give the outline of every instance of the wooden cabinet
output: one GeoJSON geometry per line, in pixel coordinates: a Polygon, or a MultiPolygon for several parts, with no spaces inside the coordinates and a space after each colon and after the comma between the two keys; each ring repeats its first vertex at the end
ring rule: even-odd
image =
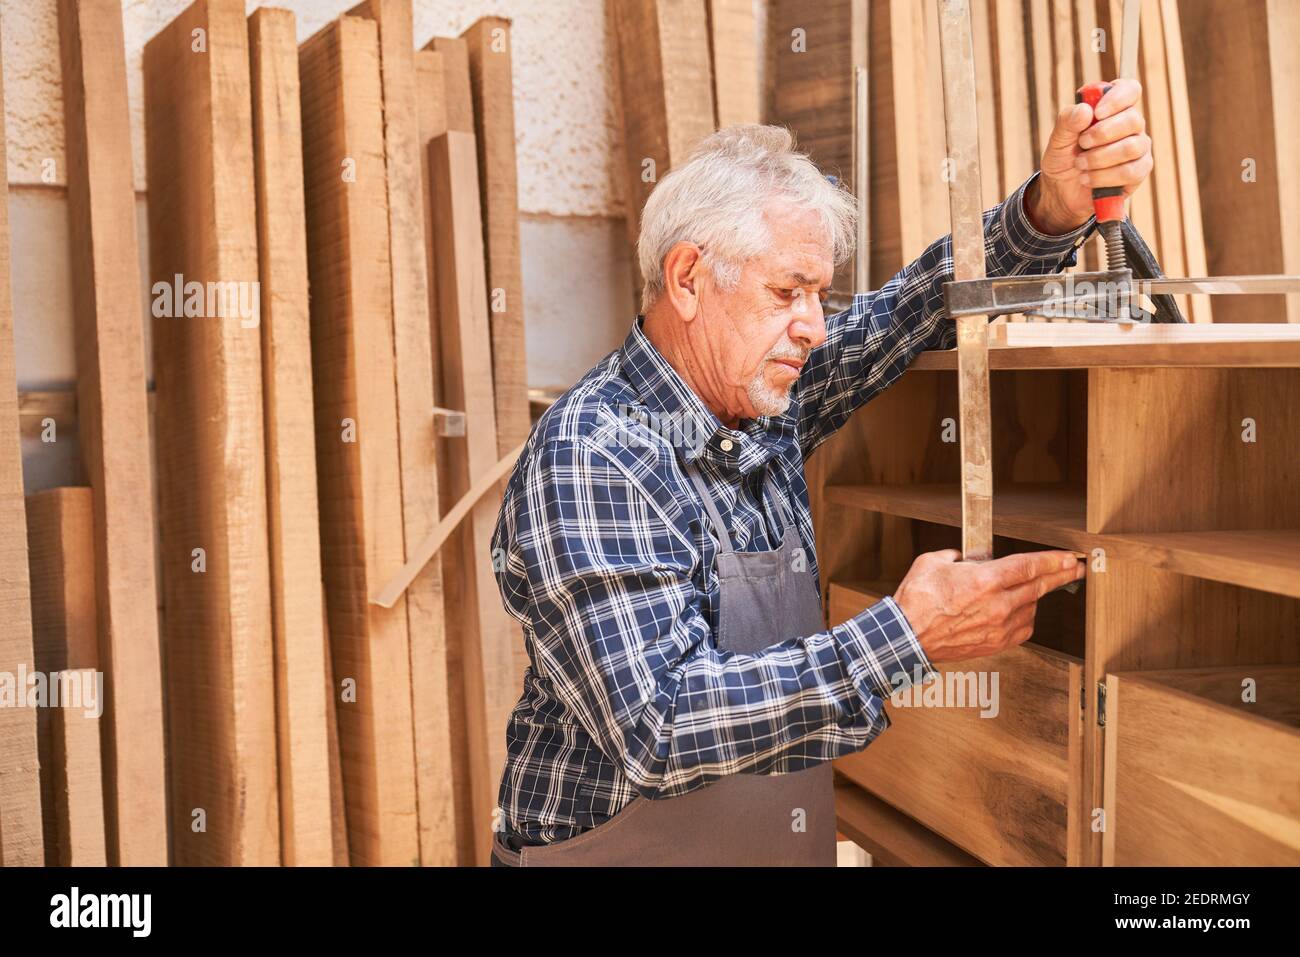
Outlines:
{"type": "MultiPolygon", "coordinates": [[[[886,705],[893,725],[864,751],[837,762],[842,796],[855,786],[966,854],[988,864],[1296,863],[1300,840],[1300,451],[1300,329],[1291,326],[1147,327],[1128,330],[1102,325],[1013,324],[999,328],[990,357],[993,413],[995,554],[1050,546],[1086,553],[1089,573],[1079,594],[1054,593],[1041,602],[1031,643],[993,658],[947,664],[939,672],[999,676],[997,715],[984,719],[971,707],[886,705]],[[1236,700],[1251,677],[1261,690],[1254,704],[1236,700]]],[[[828,619],[833,625],[892,591],[918,553],[956,545],[960,516],[954,353],[928,353],[810,459],[808,469],[828,619]]],[[[854,823],[855,807],[841,800],[842,825],[888,847],[890,826],[882,816],[854,823]]]]}
{"type": "Polygon", "coordinates": [[[1103,839],[1103,863],[1110,865],[1300,865],[1300,667],[1242,665],[1225,667],[1123,673],[1107,675],[1107,724],[1105,729],[1104,804],[1108,826],[1103,839]]]}

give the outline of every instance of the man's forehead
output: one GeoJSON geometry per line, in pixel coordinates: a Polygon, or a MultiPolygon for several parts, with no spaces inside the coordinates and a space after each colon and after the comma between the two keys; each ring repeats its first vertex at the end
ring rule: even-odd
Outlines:
{"type": "Polygon", "coordinates": [[[768,260],[769,266],[780,280],[796,286],[829,284],[834,276],[831,249],[821,218],[813,211],[793,208],[787,204],[776,204],[765,209],[765,216],[774,241],[768,260]]]}

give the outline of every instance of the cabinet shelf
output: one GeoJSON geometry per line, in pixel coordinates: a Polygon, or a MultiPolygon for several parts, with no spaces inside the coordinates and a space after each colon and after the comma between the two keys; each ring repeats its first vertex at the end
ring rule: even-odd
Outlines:
{"type": "MultiPolygon", "coordinates": [[[[990,326],[989,368],[994,369],[1114,368],[1131,367],[1279,368],[1300,367],[1300,328],[1279,324],[1184,325],[1056,323],[997,323],[990,326]]],[[[924,352],[910,368],[916,370],[956,370],[956,351],[924,352]]]]}
{"type": "MultiPolygon", "coordinates": [[[[1108,559],[1137,562],[1180,574],[1300,598],[1300,529],[1100,534],[1086,532],[1084,491],[1079,488],[1055,484],[1026,484],[994,489],[994,534],[1049,546],[1091,553],[1095,548],[1103,548],[1108,559]]],[[[956,483],[912,485],[826,485],[825,501],[844,506],[960,528],[960,500],[956,483]]]]}

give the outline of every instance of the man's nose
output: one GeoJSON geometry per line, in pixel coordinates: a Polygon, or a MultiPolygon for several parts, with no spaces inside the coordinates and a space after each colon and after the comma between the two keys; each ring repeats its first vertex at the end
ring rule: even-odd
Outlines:
{"type": "Polygon", "coordinates": [[[804,346],[810,350],[818,347],[826,340],[826,333],[823,308],[820,298],[812,296],[808,306],[796,314],[789,328],[788,333],[791,340],[804,346]]]}

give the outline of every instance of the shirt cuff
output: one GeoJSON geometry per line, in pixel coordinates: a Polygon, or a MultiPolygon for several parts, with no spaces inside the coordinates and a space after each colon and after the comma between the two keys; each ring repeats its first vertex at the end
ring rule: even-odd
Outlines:
{"type": "Polygon", "coordinates": [[[1023,183],[1001,207],[1000,216],[1003,233],[1013,254],[1021,259],[1059,260],[1082,244],[1095,217],[1091,218],[1075,230],[1058,236],[1045,234],[1034,227],[1025,211],[1024,202],[1025,193],[1041,173],[1036,172],[1023,183]]]}
{"type": "Polygon", "coordinates": [[[902,610],[891,597],[887,597],[834,628],[846,642],[852,653],[851,657],[862,665],[860,671],[850,677],[860,689],[864,682],[872,693],[884,699],[899,691],[928,680],[935,672],[902,610]]]}

